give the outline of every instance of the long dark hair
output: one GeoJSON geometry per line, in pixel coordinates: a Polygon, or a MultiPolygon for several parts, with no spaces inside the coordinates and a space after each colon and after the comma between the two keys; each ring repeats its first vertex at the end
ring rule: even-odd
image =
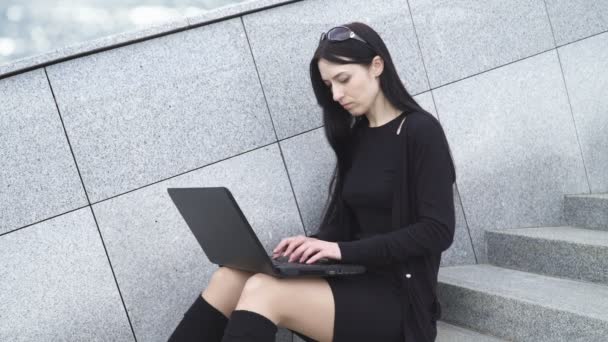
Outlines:
{"type": "Polygon", "coordinates": [[[328,190],[328,196],[323,213],[323,218],[319,226],[321,230],[329,224],[342,223],[341,221],[335,222],[336,217],[342,219],[343,203],[341,194],[345,175],[351,166],[354,143],[354,132],[359,125],[364,122],[363,117],[354,117],[337,102],[333,100],[332,93],[328,86],[323,83],[318,66],[318,61],[322,58],[333,63],[344,64],[358,64],[369,67],[374,57],[378,55],[384,60],[384,69],[380,76],[380,88],[389,102],[400,111],[407,114],[413,112],[422,112],[436,120],[432,115],[422,108],[412,97],[405,88],[399,77],[387,48],[385,44],[377,32],[367,25],[360,22],[352,22],[345,25],[367,42],[367,44],[355,39],[349,39],[340,42],[321,40],[310,63],[310,74],[312,86],[318,103],[323,112],[324,129],[326,137],[335,154],[337,161],[328,190]]]}

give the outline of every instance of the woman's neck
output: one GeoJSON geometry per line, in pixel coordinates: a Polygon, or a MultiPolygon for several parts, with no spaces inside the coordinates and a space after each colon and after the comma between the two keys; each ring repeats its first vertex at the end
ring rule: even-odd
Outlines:
{"type": "Polygon", "coordinates": [[[376,127],[381,126],[389,122],[394,119],[401,114],[401,111],[393,106],[380,91],[379,94],[375,101],[370,108],[370,110],[365,115],[369,123],[369,127],[376,127]]]}

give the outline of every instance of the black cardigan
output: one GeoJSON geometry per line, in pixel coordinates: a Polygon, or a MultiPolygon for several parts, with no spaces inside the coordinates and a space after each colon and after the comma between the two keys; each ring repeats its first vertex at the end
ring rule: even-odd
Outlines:
{"type": "Polygon", "coordinates": [[[373,266],[388,265],[394,266],[394,270],[402,281],[403,307],[404,318],[403,325],[406,342],[434,341],[437,333],[436,322],[440,317],[441,310],[436,293],[438,272],[442,253],[452,244],[455,226],[455,219],[453,197],[453,185],[455,181],[455,174],[446,137],[438,121],[428,113],[420,112],[412,112],[407,114],[401,128],[400,161],[398,165],[399,183],[394,192],[392,206],[392,228],[391,232],[353,241],[350,228],[354,219],[353,214],[344,209],[342,217],[337,217],[310,237],[337,242],[340,249],[343,263],[353,263],[373,266]]]}

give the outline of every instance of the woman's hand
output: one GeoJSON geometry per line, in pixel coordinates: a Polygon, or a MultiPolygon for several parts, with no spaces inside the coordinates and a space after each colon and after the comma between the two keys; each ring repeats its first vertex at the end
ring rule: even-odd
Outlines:
{"type": "Polygon", "coordinates": [[[337,260],[341,260],[341,254],[338,244],[334,242],[329,242],[313,238],[307,237],[303,235],[296,236],[285,238],[281,241],[273,251],[273,259],[278,257],[282,254],[284,256],[289,256],[289,262],[293,262],[295,260],[300,260],[297,262],[302,262],[306,261],[307,264],[311,264],[322,258],[329,258],[337,260]]]}

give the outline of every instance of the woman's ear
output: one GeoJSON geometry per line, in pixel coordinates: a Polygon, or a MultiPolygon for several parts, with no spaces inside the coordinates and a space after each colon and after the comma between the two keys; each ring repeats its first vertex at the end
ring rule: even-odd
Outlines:
{"type": "Polygon", "coordinates": [[[375,77],[379,77],[382,73],[384,68],[384,64],[383,59],[379,56],[378,55],[374,57],[372,61],[372,68],[373,76],[375,77]]]}

